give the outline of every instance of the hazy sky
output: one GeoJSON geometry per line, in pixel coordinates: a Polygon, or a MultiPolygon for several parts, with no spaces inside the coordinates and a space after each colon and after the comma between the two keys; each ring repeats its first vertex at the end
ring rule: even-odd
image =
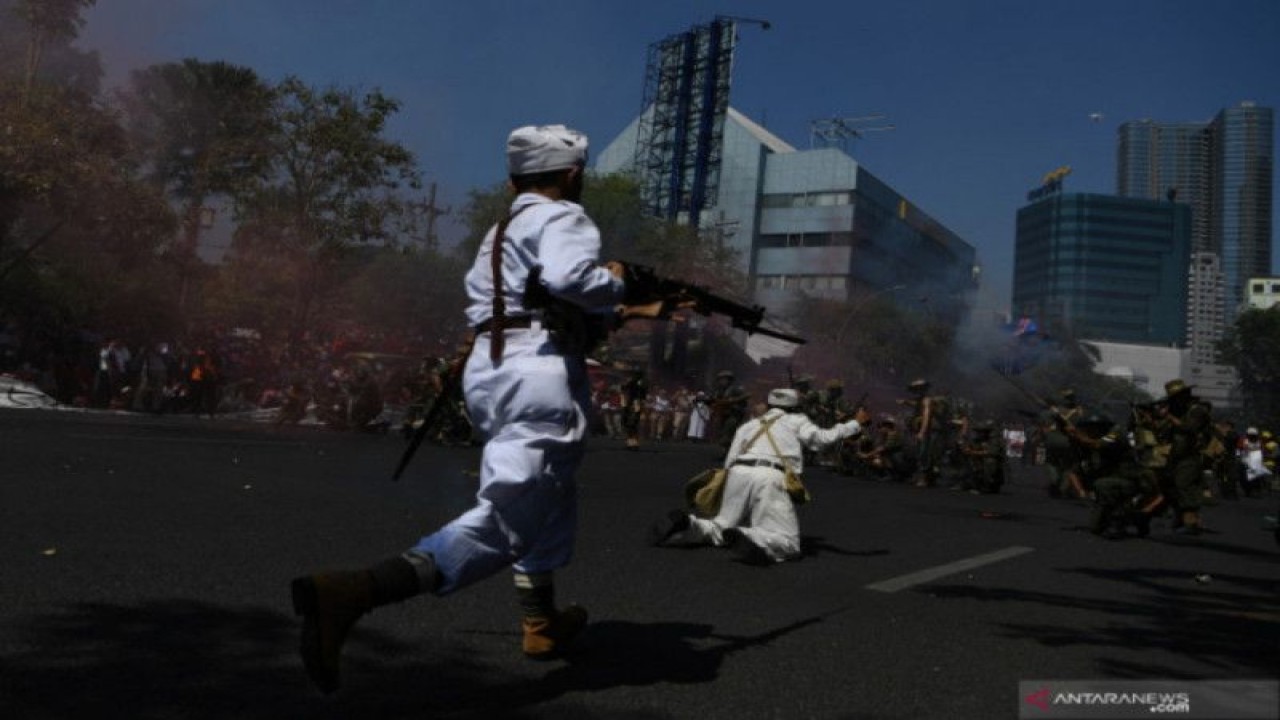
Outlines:
{"type": "MultiPolygon", "coordinates": [[[[829,1],[703,0],[545,0],[539,3],[457,0],[98,0],[78,44],[101,52],[111,82],[119,82],[131,68],[189,57],[245,65],[273,82],[291,73],[312,84],[381,90],[404,103],[390,133],[415,152],[426,180],[438,182],[441,202],[459,208],[469,189],[492,186],[504,177],[503,143],[512,126],[561,122],[584,130],[600,150],[640,111],[647,49],[651,43],[722,15],[766,19],[773,28],[741,24],[730,104],[796,146],[809,147],[813,120],[883,113],[894,131],[868,133],[849,152],[872,172],[977,247],[987,289],[978,306],[1004,307],[1010,294],[1015,213],[1046,172],[1069,164],[1066,191],[1114,193],[1116,128],[1127,120],[1206,121],[1222,108],[1248,99],[1272,108],[1280,107],[1280,3],[1275,0],[1025,0],[1009,1],[931,0],[829,1]]],[[[1280,258],[1273,229],[1273,266],[1280,258]]]]}

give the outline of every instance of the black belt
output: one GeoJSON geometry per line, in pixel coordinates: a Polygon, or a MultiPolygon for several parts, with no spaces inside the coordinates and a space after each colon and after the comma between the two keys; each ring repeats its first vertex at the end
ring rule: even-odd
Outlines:
{"type": "MultiPolygon", "coordinates": [[[[524,315],[520,316],[515,316],[505,317],[503,323],[505,329],[527,329],[532,327],[532,324],[536,318],[530,315],[524,315]]],[[[487,332],[491,329],[492,318],[483,321],[473,328],[477,334],[487,332]]]]}
{"type": "Polygon", "coordinates": [[[771,468],[782,472],[786,472],[786,466],[780,463],[765,459],[740,459],[734,461],[734,465],[746,466],[765,467],[771,468]]]}

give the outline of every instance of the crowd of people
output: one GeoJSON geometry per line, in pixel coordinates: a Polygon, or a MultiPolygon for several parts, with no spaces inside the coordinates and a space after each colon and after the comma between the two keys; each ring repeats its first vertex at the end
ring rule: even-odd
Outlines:
{"type": "Polygon", "coordinates": [[[0,372],[25,381],[65,406],[161,414],[187,413],[205,416],[271,409],[274,420],[295,424],[308,417],[335,428],[385,429],[388,423],[384,409],[409,406],[417,399],[415,381],[436,366],[437,359],[420,355],[426,342],[353,329],[314,332],[293,340],[269,341],[255,330],[242,328],[213,328],[194,338],[140,339],[134,333],[101,334],[83,330],[54,337],[32,335],[26,344],[18,342],[18,333],[1,331],[0,372]]]}
{"type": "MultiPolygon", "coordinates": [[[[909,385],[895,412],[875,414],[857,436],[805,454],[807,462],[860,478],[983,493],[999,493],[1012,462],[1045,467],[1050,497],[1094,500],[1101,508],[1090,526],[1100,534],[1119,535],[1123,526],[1145,535],[1153,514],[1174,512],[1173,526],[1197,533],[1204,499],[1256,497],[1268,490],[1280,449],[1271,430],[1250,427],[1241,432],[1230,420],[1219,419],[1182,384],[1151,405],[1133,407],[1129,417],[1117,420],[1088,409],[1070,388],[1045,401],[1044,411],[1032,421],[999,423],[972,419],[973,409],[917,380],[909,385]],[[1190,411],[1196,430],[1182,432],[1175,418],[1190,411]],[[1119,482],[1098,482],[1115,472],[1127,479],[1119,482]],[[1185,461],[1187,455],[1198,456],[1198,472],[1185,461]],[[1118,494],[1132,507],[1120,513],[1118,494]]],[[[448,392],[446,412],[438,414],[429,437],[437,443],[468,444],[480,441],[467,415],[460,387],[447,383],[449,358],[414,354],[418,344],[350,331],[288,343],[268,343],[250,329],[214,330],[197,341],[128,342],[121,336],[98,337],[87,333],[30,348],[18,345],[12,324],[0,329],[0,371],[25,379],[66,405],[144,412],[214,414],[250,410],[272,410],[274,422],[290,424],[310,418],[337,429],[387,430],[395,418],[407,435],[435,395],[448,392]]],[[[633,369],[594,374],[591,384],[591,432],[637,447],[647,443],[688,442],[727,445],[743,423],[765,412],[730,370],[720,371],[707,387],[684,383],[651,384],[643,371],[633,369]]],[[[850,419],[863,402],[847,399],[840,380],[829,380],[818,389],[812,376],[799,376],[788,384],[798,395],[797,409],[824,429],[850,419]]]]}
{"type": "Polygon", "coordinates": [[[1165,384],[1166,396],[1150,404],[1132,406],[1128,420],[1119,422],[1081,403],[1071,388],[1044,402],[1045,410],[1029,430],[1019,425],[998,428],[995,422],[971,419],[969,409],[931,391],[928,380],[913,380],[899,404],[906,408],[905,419],[886,413],[873,422],[864,403],[846,404],[835,383],[824,393],[814,393],[807,377],[770,392],[766,408],[740,426],[726,450],[724,475],[702,474],[689,483],[690,509],[674,509],[651,525],[648,540],[655,545],[709,545],[729,548],[739,561],[764,565],[800,557],[799,528],[793,505],[804,501],[808,493],[788,492],[806,463],[817,462],[863,479],[909,483],[920,489],[941,486],[977,494],[999,494],[1007,478],[1009,461],[1047,466],[1049,496],[1088,502],[1088,531],[1112,539],[1124,538],[1130,529],[1140,538],[1150,533],[1153,518],[1168,516],[1174,533],[1194,536],[1206,531],[1201,509],[1219,498],[1260,497],[1272,488],[1278,452],[1272,433],[1250,427],[1241,435],[1228,420],[1213,421],[1211,405],[1195,397],[1190,386],[1180,379],[1165,384]],[[718,482],[713,500],[706,493],[718,482]]]}
{"type": "Polygon", "coordinates": [[[835,467],[843,472],[865,478],[906,482],[923,488],[939,486],[980,494],[1001,492],[1012,462],[1045,467],[1049,497],[1089,501],[1091,509],[1088,527],[1092,533],[1113,538],[1149,534],[1153,517],[1169,516],[1171,527],[1179,534],[1196,535],[1204,531],[1202,508],[1218,499],[1257,498],[1270,490],[1280,449],[1271,431],[1250,427],[1241,433],[1229,419],[1214,418],[1211,405],[1193,395],[1193,388],[1180,379],[1165,384],[1165,396],[1151,403],[1130,406],[1127,417],[1115,418],[1082,402],[1071,387],[1061,390],[1055,398],[1046,398],[1035,422],[999,425],[988,420],[973,420],[970,409],[930,390],[930,384],[922,379],[909,384],[909,397],[898,402],[908,409],[905,419],[883,414],[868,431],[844,445],[835,467]]]}

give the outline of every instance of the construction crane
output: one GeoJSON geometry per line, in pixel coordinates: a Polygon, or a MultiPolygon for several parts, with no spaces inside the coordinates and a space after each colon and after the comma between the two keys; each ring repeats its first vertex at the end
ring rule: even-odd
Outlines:
{"type": "Polygon", "coordinates": [[[892,125],[868,125],[864,123],[872,123],[884,120],[886,115],[880,113],[874,113],[870,115],[853,117],[835,117],[811,121],[810,127],[811,133],[810,144],[811,150],[820,139],[827,146],[839,146],[847,151],[847,140],[852,139],[861,139],[866,132],[892,131],[896,127],[892,125]]]}

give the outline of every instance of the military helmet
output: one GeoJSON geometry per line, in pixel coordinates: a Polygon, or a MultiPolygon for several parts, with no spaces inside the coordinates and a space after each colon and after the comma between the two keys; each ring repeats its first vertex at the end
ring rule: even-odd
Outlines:
{"type": "Polygon", "coordinates": [[[717,373],[716,376],[717,379],[734,379],[735,377],[734,373],[728,370],[724,370],[717,373]]]}
{"type": "Polygon", "coordinates": [[[916,379],[907,386],[909,391],[918,392],[926,391],[930,387],[930,383],[924,379],[916,379]]]}
{"type": "Polygon", "coordinates": [[[844,386],[843,381],[838,379],[831,379],[826,383],[826,387],[830,389],[843,388],[844,386]]]}

